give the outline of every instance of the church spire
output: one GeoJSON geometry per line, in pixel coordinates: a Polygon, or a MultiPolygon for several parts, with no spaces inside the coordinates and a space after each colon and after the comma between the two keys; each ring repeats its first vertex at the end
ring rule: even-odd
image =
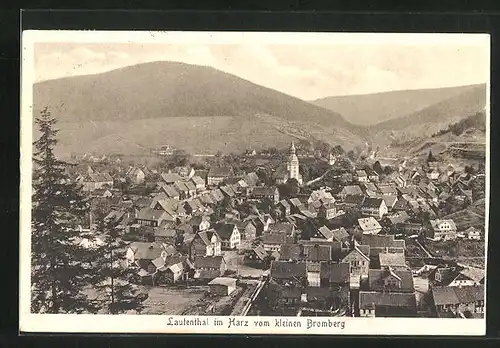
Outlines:
{"type": "Polygon", "coordinates": [[[294,141],[292,141],[290,150],[291,154],[295,154],[296,153],[295,144],[294,146],[294,141]]]}

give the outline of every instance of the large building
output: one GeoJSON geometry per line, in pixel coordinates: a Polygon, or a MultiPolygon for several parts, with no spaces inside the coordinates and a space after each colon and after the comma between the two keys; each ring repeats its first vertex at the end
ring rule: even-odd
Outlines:
{"type": "Polygon", "coordinates": [[[292,178],[297,180],[300,185],[303,183],[302,176],[300,173],[299,168],[300,167],[298,158],[296,154],[296,150],[293,141],[291,144],[289,158],[287,164],[287,172],[285,176],[284,181],[285,182],[292,178]]]}

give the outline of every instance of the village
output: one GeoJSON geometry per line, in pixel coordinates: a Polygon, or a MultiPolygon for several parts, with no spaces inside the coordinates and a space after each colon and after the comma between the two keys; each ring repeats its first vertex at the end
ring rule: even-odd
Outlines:
{"type": "MultiPolygon", "coordinates": [[[[485,203],[484,166],[463,166],[446,162],[430,153],[424,159],[399,159],[386,166],[374,158],[355,158],[338,147],[312,155],[292,141],[287,149],[257,152],[253,150],[238,156],[215,156],[205,166],[193,165],[185,159],[166,168],[150,168],[145,165],[129,165],[118,159],[80,157],[71,174],[89,196],[95,209],[81,227],[99,235],[95,222],[100,215],[126,245],[123,266],[134,271],[130,281],[146,292],[145,309],[140,313],[174,315],[412,317],[480,318],[484,316],[485,203]]],[[[168,158],[176,155],[170,150],[158,154],[168,158]]]]}

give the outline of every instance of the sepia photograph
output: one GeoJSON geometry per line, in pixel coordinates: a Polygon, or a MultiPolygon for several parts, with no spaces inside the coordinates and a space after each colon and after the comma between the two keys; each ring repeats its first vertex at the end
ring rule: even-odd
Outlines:
{"type": "Polygon", "coordinates": [[[22,36],[20,264],[20,331],[26,332],[181,333],[435,335],[485,335],[486,263],[489,201],[490,35],[481,34],[443,34],[195,32],[24,31],[22,36]]]}

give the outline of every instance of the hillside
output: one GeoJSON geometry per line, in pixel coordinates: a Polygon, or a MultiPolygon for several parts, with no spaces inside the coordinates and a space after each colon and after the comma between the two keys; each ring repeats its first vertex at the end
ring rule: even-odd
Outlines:
{"type": "Polygon", "coordinates": [[[302,136],[319,138],[334,143],[342,141],[353,146],[363,142],[363,129],[346,122],[339,114],[287,95],[258,85],[212,68],[172,62],[155,62],[136,65],[100,74],[65,78],[41,82],[34,85],[34,108],[35,116],[44,105],[49,107],[61,130],[61,151],[65,154],[69,152],[107,152],[134,153],[165,144],[195,152],[209,152],[239,150],[251,147],[283,146],[298,135],[288,132],[283,132],[283,128],[299,129],[302,136]],[[269,116],[269,123],[265,115],[269,116]]]}
{"type": "Polygon", "coordinates": [[[415,139],[427,138],[440,131],[447,128],[452,124],[477,113],[484,111],[486,104],[486,84],[472,86],[456,95],[427,107],[421,110],[402,117],[397,118],[377,124],[371,127],[370,137],[372,142],[378,145],[388,145],[395,142],[405,142],[415,139]]]}
{"type": "Polygon", "coordinates": [[[349,122],[359,125],[367,126],[372,125],[411,114],[437,103],[467,91],[476,86],[462,86],[456,87],[431,89],[409,90],[396,91],[359,95],[335,96],[318,99],[310,102],[316,105],[338,112],[349,122]]]}

